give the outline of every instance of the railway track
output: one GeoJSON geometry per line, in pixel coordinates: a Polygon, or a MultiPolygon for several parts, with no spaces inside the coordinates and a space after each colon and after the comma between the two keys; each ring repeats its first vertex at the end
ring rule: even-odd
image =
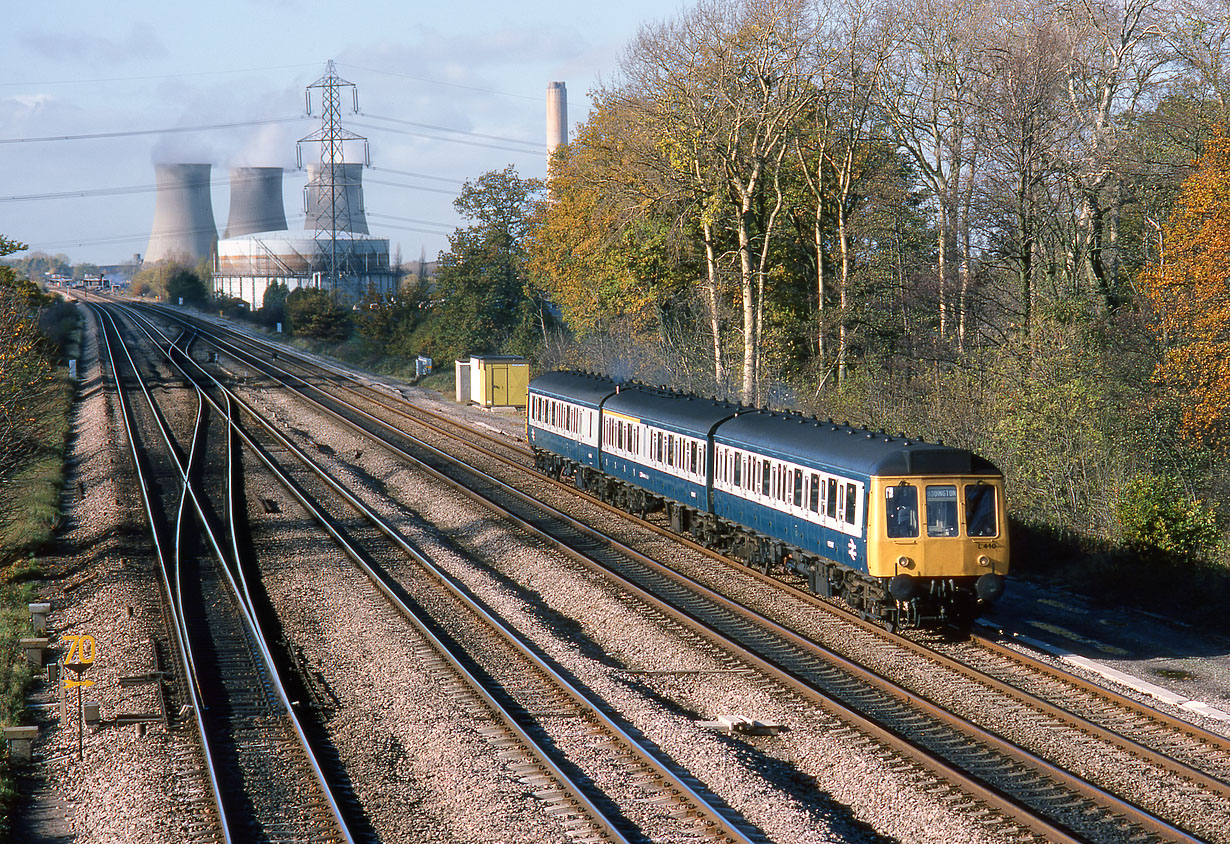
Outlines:
{"type": "MultiPolygon", "coordinates": [[[[190,382],[198,403],[186,450],[177,438],[141,374],[131,348],[109,308],[90,305],[103,327],[104,342],[113,371],[160,567],[178,656],[179,686],[186,698],[181,714],[192,716],[213,800],[211,808],[218,840],[233,841],[289,839],[350,842],[354,840],[299,726],[244,592],[234,578],[243,561],[228,558],[228,545],[238,553],[233,519],[228,542],[204,489],[219,484],[202,471],[208,450],[215,459],[225,450],[227,471],[222,483],[231,499],[234,475],[229,408],[214,403],[200,383],[190,382]],[[120,367],[122,359],[141,389],[150,418],[165,447],[161,459],[139,444],[143,442],[120,367]],[[208,435],[211,406],[225,422],[223,444],[208,435]],[[142,467],[152,464],[165,466],[157,484],[142,467]]],[[[172,367],[185,354],[186,334],[173,341],[146,333],[146,339],[160,350],[172,367]]]]}
{"type": "MultiPolygon", "coordinates": [[[[1195,836],[1149,813],[1127,805],[1121,800],[1092,784],[1067,775],[1057,767],[1039,758],[1007,744],[1001,744],[1001,750],[1006,756],[983,768],[983,787],[990,786],[992,792],[999,790],[1005,793],[1015,788],[1018,793],[1027,793],[1032,790],[1039,793],[1051,787],[1038,782],[1028,787],[1006,786],[1002,783],[995,785],[997,772],[1001,773],[1015,765],[1027,765],[1033,768],[1036,776],[1051,780],[1059,779],[1067,782],[1068,794],[1052,802],[1057,804],[1076,800],[1075,795],[1081,795],[1080,800],[1103,803],[1103,808],[1095,810],[1089,808],[1089,804],[1075,813],[1065,810],[1053,809],[1053,814],[1060,816],[1098,812],[1105,813],[1107,818],[1100,833],[1094,829],[1099,824],[1090,824],[1087,819],[1071,820],[1067,822],[1077,835],[1091,836],[1095,840],[1113,840],[1125,817],[1131,817],[1140,834],[1164,840],[1199,840],[1195,836]],[[1004,761],[1008,758],[1014,760],[1010,765],[1004,761]]],[[[1190,766],[1179,775],[1198,779],[1203,775],[1206,789],[1218,790],[1224,786],[1217,777],[1205,775],[1200,771],[1190,766]]],[[[917,694],[905,689],[890,690],[885,688],[886,693],[900,701],[917,703],[917,694]]],[[[1055,841],[1061,833],[1053,827],[1034,826],[1035,831],[1055,841]]],[[[763,653],[768,646],[762,643],[752,645],[743,658],[751,660],[759,653],[763,653]]],[[[968,722],[959,729],[969,736],[986,731],[968,722]]],[[[864,706],[870,711],[886,705],[869,703],[864,706]]],[[[811,681],[812,693],[819,691],[820,681],[811,681]]],[[[896,716],[902,721],[910,721],[914,716],[910,714],[896,716]]],[[[381,421],[386,433],[392,433],[393,426],[381,421]]],[[[991,795],[984,791],[980,795],[980,799],[989,800],[991,795]]],[[[976,793],[976,787],[967,784],[966,789],[972,793],[976,793]]],[[[943,719],[944,714],[938,710],[931,715],[943,719]]],[[[1014,772],[1006,779],[1017,779],[1020,775],[1014,772]]],[[[980,766],[971,761],[967,766],[976,769],[980,766]]],[[[870,684],[887,682],[882,677],[870,684]]],[[[1051,707],[1048,715],[1055,716],[1055,708],[1051,707]]],[[[260,365],[254,358],[249,365],[260,365]]],[[[1135,752],[1140,753],[1140,747],[1132,747],[1135,752]]],[[[974,751],[974,757],[985,751],[974,751]]],[[[328,412],[336,414],[338,410],[332,409],[328,412]]],[[[408,460],[410,455],[402,455],[408,460]]],[[[842,666],[848,671],[850,666],[842,666]]],[[[239,351],[232,348],[231,353],[239,351]]],[[[1039,798],[1033,798],[1036,803],[1039,798]]]]}
{"type": "Polygon", "coordinates": [[[239,401],[244,416],[254,420],[269,441],[262,444],[241,431],[246,446],[257,453],[284,486],[410,622],[430,648],[430,658],[442,672],[446,665],[478,705],[493,711],[500,725],[484,728],[483,735],[508,759],[513,770],[545,804],[544,811],[559,817],[574,840],[637,840],[634,830],[647,824],[668,825],[667,834],[677,834],[682,826],[694,835],[732,842],[764,841],[745,822],[625,724],[608,714],[609,707],[538,654],[536,647],[480,603],[467,589],[421,553],[389,523],[357,499],[253,407],[239,401]],[[418,602],[408,599],[406,586],[392,579],[381,564],[374,564],[370,547],[362,547],[320,506],[321,491],[308,492],[268,455],[273,451],[290,454],[337,497],[355,509],[392,545],[424,569],[479,621],[483,636],[499,636],[502,659],[478,668],[467,651],[483,647],[475,644],[476,628],[472,622],[464,635],[440,636],[437,621],[423,614],[418,602]],[[593,794],[598,773],[582,768],[575,755],[562,755],[557,748],[579,741],[598,748],[605,764],[616,758],[628,793],[617,799],[593,794]],[[544,700],[550,716],[569,718],[571,738],[555,734],[525,714],[544,709],[544,700]],[[610,816],[604,805],[626,808],[643,803],[635,822],[610,816]]]}

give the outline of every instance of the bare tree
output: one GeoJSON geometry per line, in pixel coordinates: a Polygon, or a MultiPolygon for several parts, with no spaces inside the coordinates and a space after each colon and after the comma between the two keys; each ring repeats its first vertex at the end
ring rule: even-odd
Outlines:
{"type": "Polygon", "coordinates": [[[1017,331],[1026,338],[1030,337],[1038,259],[1043,251],[1042,234],[1052,207],[1053,189],[1062,170],[1060,154],[1071,144],[1070,125],[1066,122],[1064,50],[1067,35],[1052,17],[1037,9],[1031,14],[1004,21],[994,41],[988,40],[979,72],[984,76],[979,121],[984,160],[975,200],[982,217],[983,236],[993,257],[998,258],[1017,279],[1017,331]]]}
{"type": "Polygon", "coordinates": [[[892,57],[893,74],[886,75],[878,89],[885,117],[892,125],[897,137],[935,197],[939,338],[946,338],[954,326],[959,347],[964,348],[967,325],[967,302],[971,281],[971,241],[968,217],[978,156],[979,116],[986,78],[979,72],[985,40],[997,25],[1000,4],[984,0],[923,0],[899,12],[892,28],[900,34],[892,57]]]}
{"type": "Polygon", "coordinates": [[[833,203],[837,226],[838,260],[837,296],[840,314],[837,331],[836,370],[839,382],[844,380],[848,361],[850,292],[855,258],[849,222],[859,198],[857,188],[869,159],[869,145],[877,140],[880,122],[875,105],[875,96],[891,55],[890,21],[871,0],[833,0],[830,7],[835,13],[817,41],[820,52],[819,66],[826,70],[821,87],[821,109],[824,123],[833,129],[830,138],[821,149],[821,155],[834,176],[833,203]]]}
{"type": "Polygon", "coordinates": [[[1077,201],[1077,242],[1073,245],[1092,291],[1107,308],[1115,305],[1119,262],[1118,229],[1122,197],[1124,127],[1136,111],[1137,105],[1156,86],[1165,62],[1156,0],[1063,0],[1062,14],[1070,33],[1065,64],[1068,102],[1079,143],[1073,148],[1072,175],[1077,201]]]}

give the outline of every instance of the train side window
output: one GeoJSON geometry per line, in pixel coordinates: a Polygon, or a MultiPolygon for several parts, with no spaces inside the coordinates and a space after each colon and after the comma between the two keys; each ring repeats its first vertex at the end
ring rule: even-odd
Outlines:
{"type": "Polygon", "coordinates": [[[810,494],[809,507],[812,512],[818,513],[820,509],[820,492],[821,482],[818,474],[812,473],[810,476],[810,494]]]}
{"type": "Polygon", "coordinates": [[[762,464],[762,476],[761,491],[763,496],[767,498],[771,496],[771,487],[772,467],[770,461],[766,460],[762,464]]]}
{"type": "Polygon", "coordinates": [[[847,524],[853,525],[857,524],[857,507],[858,497],[856,484],[851,483],[846,484],[845,507],[845,520],[847,524]]]}
{"type": "Polygon", "coordinates": [[[885,487],[885,508],[887,523],[887,537],[892,538],[912,538],[918,536],[918,492],[916,487],[908,484],[885,487]]]}
{"type": "Polygon", "coordinates": [[[927,535],[933,537],[950,537],[958,535],[957,492],[955,485],[927,485],[926,490],[926,509],[927,535]]]}
{"type": "Polygon", "coordinates": [[[743,474],[742,469],[743,462],[742,455],[736,453],[734,458],[733,475],[733,484],[737,487],[742,487],[743,474]]]}
{"type": "Polygon", "coordinates": [[[698,448],[695,442],[689,442],[690,462],[690,472],[695,475],[698,471],[697,467],[698,461],[698,448]]]}
{"type": "Polygon", "coordinates": [[[827,478],[827,516],[831,519],[835,519],[837,515],[838,501],[838,481],[834,478],[827,478]]]}
{"type": "Polygon", "coordinates": [[[675,467],[674,437],[671,433],[666,436],[667,442],[666,448],[667,460],[667,465],[671,467],[675,467]]]}
{"type": "Polygon", "coordinates": [[[793,502],[795,507],[801,508],[803,505],[803,471],[796,468],[793,473],[794,477],[793,502]]]}
{"type": "Polygon", "coordinates": [[[980,483],[965,486],[966,535],[970,537],[993,537],[998,535],[996,496],[995,487],[980,483]]]}

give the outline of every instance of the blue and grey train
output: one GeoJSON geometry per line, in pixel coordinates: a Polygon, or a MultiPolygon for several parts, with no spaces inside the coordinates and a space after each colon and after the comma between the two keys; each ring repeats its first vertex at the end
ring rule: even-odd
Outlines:
{"type": "Polygon", "coordinates": [[[539,470],[634,514],[663,513],[673,529],[762,571],[785,570],[805,578],[811,591],[826,597],[841,597],[866,618],[876,619],[890,628],[967,626],[1002,594],[1009,561],[1003,476],[990,462],[968,451],[801,416],[708,399],[586,373],[560,371],[537,376],[529,386],[527,434],[539,470]]]}

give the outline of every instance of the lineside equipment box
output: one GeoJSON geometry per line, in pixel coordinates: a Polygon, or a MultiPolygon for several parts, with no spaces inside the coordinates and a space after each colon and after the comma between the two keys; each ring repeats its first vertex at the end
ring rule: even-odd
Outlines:
{"type": "MultiPolygon", "coordinates": [[[[470,357],[470,388],[469,401],[486,408],[509,407],[525,407],[528,401],[529,363],[525,358],[515,356],[475,355],[470,357]]],[[[464,376],[459,363],[457,375],[464,376]]],[[[461,389],[459,376],[458,396],[460,401],[461,389]]]]}

